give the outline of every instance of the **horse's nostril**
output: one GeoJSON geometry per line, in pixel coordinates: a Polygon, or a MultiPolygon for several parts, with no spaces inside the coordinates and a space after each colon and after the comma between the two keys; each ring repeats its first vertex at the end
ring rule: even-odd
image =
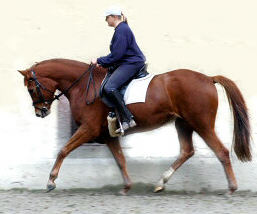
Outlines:
{"type": "Polygon", "coordinates": [[[45,113],[49,110],[45,107],[43,107],[41,111],[44,113],[45,113]]]}

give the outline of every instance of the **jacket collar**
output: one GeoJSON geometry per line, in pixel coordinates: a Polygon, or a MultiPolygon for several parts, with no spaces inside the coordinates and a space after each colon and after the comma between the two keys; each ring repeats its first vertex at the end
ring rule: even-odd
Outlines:
{"type": "Polygon", "coordinates": [[[121,25],[126,24],[125,22],[120,22],[115,28],[116,31],[121,25]]]}

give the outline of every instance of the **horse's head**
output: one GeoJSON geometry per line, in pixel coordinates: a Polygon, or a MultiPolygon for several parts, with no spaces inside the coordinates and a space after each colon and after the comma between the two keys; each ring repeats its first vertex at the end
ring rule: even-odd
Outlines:
{"type": "Polygon", "coordinates": [[[55,96],[54,94],[56,90],[57,86],[57,83],[53,80],[47,77],[42,75],[42,76],[38,73],[36,73],[34,69],[26,69],[28,70],[19,71],[24,77],[24,84],[27,88],[30,95],[32,99],[33,105],[35,109],[35,113],[37,117],[39,117],[43,118],[50,114],[50,110],[53,100],[55,100],[55,96]]]}

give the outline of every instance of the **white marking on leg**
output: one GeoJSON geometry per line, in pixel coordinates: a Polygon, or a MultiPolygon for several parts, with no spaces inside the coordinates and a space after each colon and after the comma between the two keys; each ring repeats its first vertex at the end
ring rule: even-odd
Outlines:
{"type": "Polygon", "coordinates": [[[170,178],[175,171],[171,166],[167,171],[164,172],[161,178],[158,183],[158,184],[160,187],[164,187],[164,184],[167,183],[170,178]]]}
{"type": "Polygon", "coordinates": [[[170,178],[175,171],[171,166],[167,171],[164,172],[162,178],[163,176],[164,182],[165,184],[170,178]]]}

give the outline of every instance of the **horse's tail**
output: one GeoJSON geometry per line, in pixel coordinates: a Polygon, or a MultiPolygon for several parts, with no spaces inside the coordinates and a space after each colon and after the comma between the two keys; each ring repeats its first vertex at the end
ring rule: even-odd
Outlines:
{"type": "Polygon", "coordinates": [[[214,83],[218,83],[222,85],[225,89],[229,102],[230,108],[231,108],[233,112],[234,122],[234,129],[233,138],[234,150],[239,160],[243,162],[247,161],[251,161],[252,157],[251,155],[250,140],[250,126],[247,107],[243,97],[239,89],[234,82],[227,78],[222,76],[216,76],[212,77],[214,83]]]}

